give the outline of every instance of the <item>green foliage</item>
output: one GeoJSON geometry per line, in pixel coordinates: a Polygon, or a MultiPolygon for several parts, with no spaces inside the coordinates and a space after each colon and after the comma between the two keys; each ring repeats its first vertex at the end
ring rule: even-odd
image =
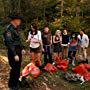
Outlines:
{"type": "MultiPolygon", "coordinates": [[[[90,14],[89,16],[90,10],[90,0],[0,0],[0,34],[1,34],[2,34],[3,30],[3,26],[5,28],[6,25],[8,21],[7,16],[11,13],[20,13],[24,18],[24,23],[26,26],[26,28],[24,32],[25,33],[25,37],[27,37],[27,34],[30,27],[30,23],[33,21],[36,21],[38,23],[40,31],[41,30],[43,30],[44,26],[47,25],[49,26],[52,31],[53,35],[57,29],[64,29],[62,28],[67,27],[69,30],[71,32],[76,31],[74,32],[79,32],[80,27],[81,29],[85,29],[89,36],[90,36],[90,14]],[[1,23],[1,18],[3,21],[2,25],[1,23]]],[[[2,37],[1,35],[0,36],[1,37],[2,37]]],[[[1,39],[0,41],[2,41],[1,39]]]]}
{"type": "Polygon", "coordinates": [[[6,29],[1,26],[0,27],[0,46],[3,46],[3,37],[4,29],[6,29]]]}

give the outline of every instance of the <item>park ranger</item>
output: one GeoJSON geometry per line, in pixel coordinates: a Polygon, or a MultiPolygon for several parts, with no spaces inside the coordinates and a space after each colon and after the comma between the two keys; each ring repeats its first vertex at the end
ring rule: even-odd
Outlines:
{"type": "Polygon", "coordinates": [[[20,72],[22,57],[22,52],[24,55],[25,51],[24,48],[22,44],[22,39],[20,35],[20,27],[19,29],[22,19],[23,18],[17,15],[12,15],[8,17],[11,19],[11,20],[9,25],[8,25],[6,30],[4,34],[4,41],[6,46],[8,50],[8,56],[9,64],[11,68],[10,72],[10,76],[8,84],[9,88],[11,88],[13,90],[17,90],[18,84],[19,82],[20,72]]]}

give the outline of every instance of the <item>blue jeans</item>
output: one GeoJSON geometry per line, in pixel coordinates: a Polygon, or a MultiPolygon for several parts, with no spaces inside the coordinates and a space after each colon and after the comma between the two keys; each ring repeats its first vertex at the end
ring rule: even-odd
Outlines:
{"type": "Polygon", "coordinates": [[[48,63],[52,63],[53,62],[52,59],[52,49],[51,45],[44,45],[44,52],[45,50],[44,55],[44,64],[46,65],[48,63]]]}

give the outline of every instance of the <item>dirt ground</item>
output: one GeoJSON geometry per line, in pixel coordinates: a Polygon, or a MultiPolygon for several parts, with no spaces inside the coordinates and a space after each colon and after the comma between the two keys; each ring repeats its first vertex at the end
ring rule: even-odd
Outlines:
{"type": "MultiPolygon", "coordinates": [[[[52,74],[45,72],[38,77],[38,78],[33,80],[29,80],[30,87],[28,88],[22,88],[19,90],[26,90],[24,89],[29,90],[90,90],[90,82],[86,82],[82,85],[80,85],[80,82],[69,82],[65,80],[62,76],[62,74],[60,70],[56,73],[54,74],[52,74]]],[[[9,76],[9,71],[10,69],[8,63],[3,62],[3,60],[4,59],[0,58],[0,90],[9,90],[7,84],[9,76]]],[[[22,62],[23,68],[29,61],[29,57],[26,56],[23,58],[24,60],[23,64],[22,62]]],[[[2,55],[6,56],[6,51],[4,50],[0,50],[0,55],[2,55]]],[[[90,47],[88,50],[88,56],[90,56],[90,47]]],[[[89,61],[90,63],[90,58],[89,61]]]]}
{"type": "Polygon", "coordinates": [[[6,64],[1,61],[0,62],[0,90],[7,90],[5,89],[9,87],[7,87],[7,83],[9,76],[9,70],[8,66],[9,68],[8,64],[6,64]]]}

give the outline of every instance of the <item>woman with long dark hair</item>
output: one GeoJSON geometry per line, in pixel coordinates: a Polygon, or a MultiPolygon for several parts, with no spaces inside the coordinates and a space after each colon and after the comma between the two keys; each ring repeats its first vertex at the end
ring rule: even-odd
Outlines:
{"type": "Polygon", "coordinates": [[[69,37],[66,27],[63,31],[62,36],[62,45],[61,43],[62,47],[62,56],[63,54],[62,58],[64,59],[68,59],[68,50],[70,42],[69,41],[69,37]]]}
{"type": "Polygon", "coordinates": [[[28,36],[28,40],[25,42],[30,42],[30,50],[32,63],[36,64],[36,60],[37,61],[37,65],[40,66],[42,65],[41,56],[42,51],[41,53],[42,49],[42,47],[41,49],[42,45],[41,32],[37,29],[37,25],[34,23],[31,24],[31,29],[28,36]]]}

